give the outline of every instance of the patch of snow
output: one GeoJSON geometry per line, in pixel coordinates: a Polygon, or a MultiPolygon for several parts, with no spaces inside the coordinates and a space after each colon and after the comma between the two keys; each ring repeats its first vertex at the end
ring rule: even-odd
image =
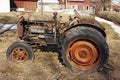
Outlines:
{"type": "Polygon", "coordinates": [[[25,11],[25,8],[17,8],[17,11],[25,11]]]}
{"type": "Polygon", "coordinates": [[[0,29],[6,30],[17,29],[17,24],[0,24],[0,29]]]}
{"type": "Polygon", "coordinates": [[[49,12],[56,12],[66,14],[74,14],[74,11],[72,10],[44,10],[44,12],[48,11],[49,12]]]}
{"type": "Polygon", "coordinates": [[[118,34],[120,38],[120,26],[117,25],[112,22],[99,17],[95,17],[95,21],[96,20],[99,22],[103,22],[108,24],[113,28],[116,33],[118,33],[118,34]]]}

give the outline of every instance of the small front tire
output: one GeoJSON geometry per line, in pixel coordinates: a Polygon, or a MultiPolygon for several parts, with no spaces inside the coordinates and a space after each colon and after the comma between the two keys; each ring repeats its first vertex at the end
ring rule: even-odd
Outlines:
{"type": "Polygon", "coordinates": [[[21,42],[16,42],[14,43],[8,47],[8,49],[6,53],[6,56],[8,60],[18,63],[25,62],[29,60],[33,60],[34,58],[33,50],[32,49],[28,44],[21,42]]]}

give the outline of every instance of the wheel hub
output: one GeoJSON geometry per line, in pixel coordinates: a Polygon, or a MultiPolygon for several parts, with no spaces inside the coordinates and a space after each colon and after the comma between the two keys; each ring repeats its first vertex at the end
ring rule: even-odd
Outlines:
{"type": "Polygon", "coordinates": [[[88,53],[84,50],[80,52],[80,57],[82,58],[86,58],[88,54],[86,54],[88,53]]]}
{"type": "Polygon", "coordinates": [[[24,62],[28,60],[28,52],[26,51],[27,50],[21,47],[16,47],[18,48],[14,48],[11,53],[11,55],[12,61],[17,62],[24,62]]]}
{"type": "Polygon", "coordinates": [[[68,46],[67,52],[66,55],[68,61],[71,65],[72,66],[75,68],[79,69],[80,70],[90,70],[96,68],[94,67],[98,67],[97,66],[100,62],[101,58],[96,48],[92,43],[85,41],[76,41],[74,42],[68,46]]]}

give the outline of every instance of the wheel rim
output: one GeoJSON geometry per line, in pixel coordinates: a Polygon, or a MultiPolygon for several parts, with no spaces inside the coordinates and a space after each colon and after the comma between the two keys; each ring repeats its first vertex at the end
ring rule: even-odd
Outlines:
{"type": "Polygon", "coordinates": [[[68,46],[67,50],[66,57],[71,66],[80,70],[86,71],[87,70],[91,70],[95,68],[100,64],[101,58],[100,54],[99,54],[97,49],[96,48],[91,42],[85,41],[76,41],[72,43],[68,46]]]}
{"type": "Polygon", "coordinates": [[[16,47],[18,48],[14,48],[11,53],[11,55],[12,61],[17,62],[24,62],[28,60],[29,58],[28,52],[26,51],[27,50],[21,47],[16,47]]]}

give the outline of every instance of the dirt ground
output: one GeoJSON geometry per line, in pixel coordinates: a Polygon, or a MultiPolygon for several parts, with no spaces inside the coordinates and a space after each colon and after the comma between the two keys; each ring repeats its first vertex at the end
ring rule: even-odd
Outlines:
{"type": "Polygon", "coordinates": [[[58,53],[56,52],[49,51],[45,51],[37,50],[37,52],[35,52],[35,57],[34,61],[30,62],[22,63],[19,64],[11,62],[6,59],[6,51],[9,45],[18,40],[17,37],[17,30],[6,31],[0,30],[0,80],[120,80],[120,45],[120,37],[118,37],[118,36],[109,25],[102,23],[102,24],[106,29],[107,36],[107,40],[110,50],[109,64],[114,68],[111,70],[110,70],[106,68],[102,71],[101,72],[89,73],[85,74],[87,73],[76,72],[78,73],[73,72],[70,70],[66,68],[59,62],[58,57],[58,53]]]}

